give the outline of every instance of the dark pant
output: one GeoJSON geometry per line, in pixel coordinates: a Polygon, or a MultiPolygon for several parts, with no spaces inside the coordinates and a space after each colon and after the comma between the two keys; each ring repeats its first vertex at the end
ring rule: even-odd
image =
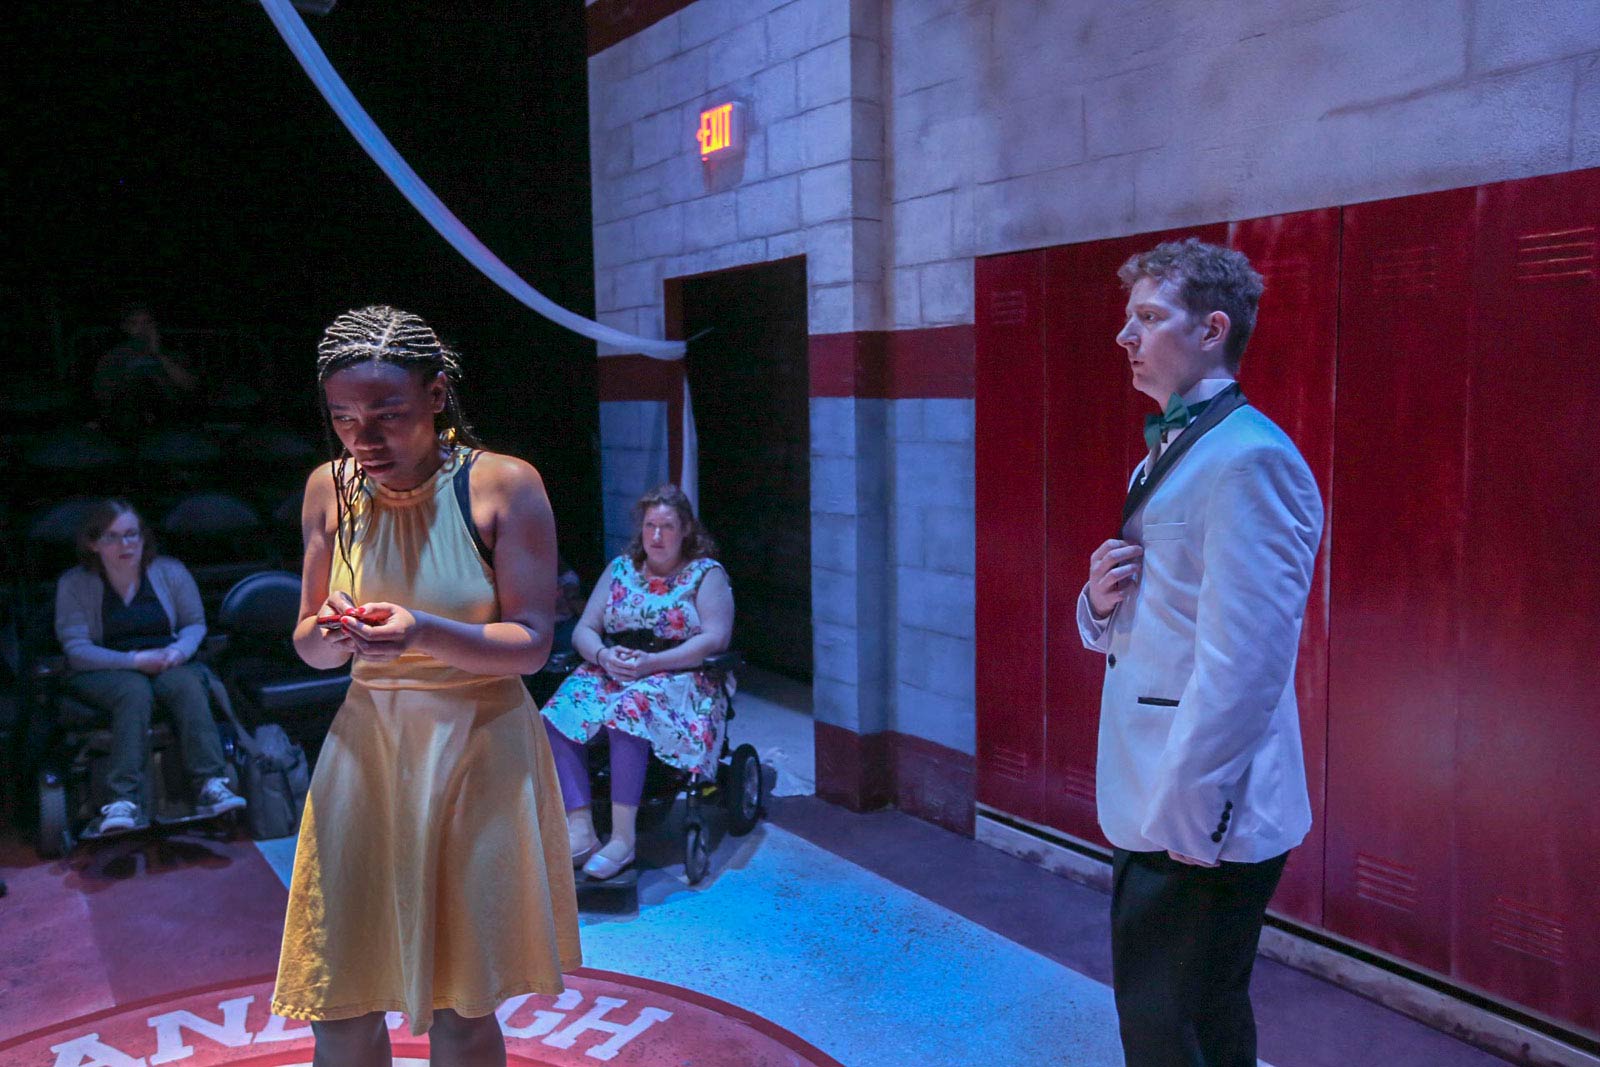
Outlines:
{"type": "Polygon", "coordinates": [[[211,713],[208,686],[202,667],[184,663],[153,676],[134,670],[101,670],[76,673],[66,678],[66,687],[77,699],[111,713],[111,765],[108,780],[113,799],[141,802],[143,775],[147,756],[146,743],[156,704],[168,713],[178,737],[184,766],[197,787],[210,777],[225,777],[226,772],[220,737],[211,713]]]}
{"type": "Polygon", "coordinates": [[[1127,1067],[1256,1067],[1256,1033],[1248,987],[1266,908],[1283,872],[1288,854],[1257,863],[1226,863],[1211,869],[1173,861],[1165,852],[1133,852],[1117,849],[1113,861],[1112,927],[1113,985],[1127,1067]]]}

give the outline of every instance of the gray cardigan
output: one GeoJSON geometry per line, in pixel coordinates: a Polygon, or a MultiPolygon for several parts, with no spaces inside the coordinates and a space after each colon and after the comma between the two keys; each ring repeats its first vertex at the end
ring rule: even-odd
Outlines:
{"type": "MultiPolygon", "coordinates": [[[[72,671],[134,669],[135,653],[103,648],[102,603],[107,585],[96,571],[80,565],[63,573],[57,583],[55,631],[72,671]]],[[[169,557],[156,557],[146,571],[153,591],[177,634],[174,643],[186,662],[194,655],[207,632],[202,602],[195,580],[181,562],[169,557]]]]}

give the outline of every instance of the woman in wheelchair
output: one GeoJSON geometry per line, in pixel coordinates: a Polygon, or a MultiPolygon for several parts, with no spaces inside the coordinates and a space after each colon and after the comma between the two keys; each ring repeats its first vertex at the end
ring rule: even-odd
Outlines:
{"type": "Polygon", "coordinates": [[[197,815],[215,815],[245,807],[245,801],[228,788],[222,743],[212,715],[205,669],[190,662],[207,630],[199,591],[189,571],[176,559],[159,555],[131,503],[113,498],[91,510],[78,536],[80,563],[61,575],[57,583],[55,631],[68,661],[67,689],[76,699],[110,713],[112,742],[108,780],[112,798],[101,810],[98,834],[125,832],[145,823],[147,814],[140,811],[148,734],[155,706],[169,714],[179,739],[183,763],[197,790],[197,815]]]}
{"type": "Polygon", "coordinates": [[[715,545],[695,519],[688,497],[674,485],[665,485],[646,494],[635,506],[639,528],[628,551],[611,562],[589,599],[573,634],[573,646],[585,662],[565,680],[543,710],[568,815],[569,841],[574,861],[593,879],[612,879],[634,861],[636,820],[651,751],[666,764],[688,773],[714,777],[733,683],[730,677],[724,686],[696,667],[729,646],[734,618],[733,596],[725,570],[712,557],[715,545]],[[607,732],[611,767],[612,835],[602,847],[594,828],[585,746],[602,728],[607,732]]]}

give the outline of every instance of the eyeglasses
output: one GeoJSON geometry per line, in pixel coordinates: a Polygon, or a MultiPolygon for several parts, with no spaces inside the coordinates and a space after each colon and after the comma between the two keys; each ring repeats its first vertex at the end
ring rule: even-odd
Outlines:
{"type": "Polygon", "coordinates": [[[105,532],[97,538],[98,542],[109,546],[119,543],[130,545],[139,543],[143,538],[142,531],[135,530],[119,534],[114,532],[105,532]]]}

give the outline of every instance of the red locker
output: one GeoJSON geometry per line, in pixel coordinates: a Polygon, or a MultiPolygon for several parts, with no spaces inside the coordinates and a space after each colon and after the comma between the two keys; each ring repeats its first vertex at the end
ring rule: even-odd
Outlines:
{"type": "Polygon", "coordinates": [[[975,409],[976,514],[976,561],[977,801],[1036,822],[1044,818],[1045,575],[1044,452],[1046,399],[1044,380],[1044,252],[1031,252],[977,259],[975,270],[976,322],[975,409]]]}
{"type": "Polygon", "coordinates": [[[1471,264],[1475,229],[1475,194],[1469,189],[1353,206],[1344,210],[1336,433],[1338,448],[1333,491],[1327,776],[1325,924],[1331,931],[1441,973],[1449,973],[1455,742],[1460,665],[1457,643],[1466,404],[1472,335],[1471,264]]]}
{"type": "Polygon", "coordinates": [[[1142,416],[1156,404],[1132,391],[1125,353],[1114,342],[1125,320],[1126,295],[1115,272],[1128,257],[1163,241],[1192,235],[1215,243],[1226,240],[1226,227],[1220,224],[1188,230],[1141,235],[1050,249],[1047,253],[1046,378],[1050,406],[1046,452],[1049,629],[1047,633],[1046,750],[1046,822],[1075,837],[1104,845],[1096,814],[1095,775],[1100,696],[1105,667],[1103,656],[1083,649],[1075,623],[1075,603],[1087,575],[1089,554],[1104,540],[1117,535],[1130,472],[1143,454],[1142,416]]]}
{"type": "Polygon", "coordinates": [[[1477,336],[1471,377],[1461,638],[1463,658],[1472,666],[1462,688],[1455,811],[1458,855],[1455,935],[1459,978],[1592,1032],[1600,1031],[1600,822],[1594,789],[1600,774],[1600,513],[1594,471],[1600,407],[1600,172],[1594,170],[1483,187],[1477,280],[1477,336]]]}
{"type": "Polygon", "coordinates": [[[1266,281],[1256,328],[1241,364],[1241,384],[1251,403],[1272,419],[1295,441],[1318,482],[1325,510],[1324,534],[1304,619],[1295,683],[1313,817],[1312,831],[1292,856],[1272,905],[1274,911],[1308,924],[1322,923],[1328,690],[1328,597],[1335,384],[1339,314],[1340,248],[1340,210],[1332,208],[1232,223],[1227,242],[1247,255],[1266,281]]]}

